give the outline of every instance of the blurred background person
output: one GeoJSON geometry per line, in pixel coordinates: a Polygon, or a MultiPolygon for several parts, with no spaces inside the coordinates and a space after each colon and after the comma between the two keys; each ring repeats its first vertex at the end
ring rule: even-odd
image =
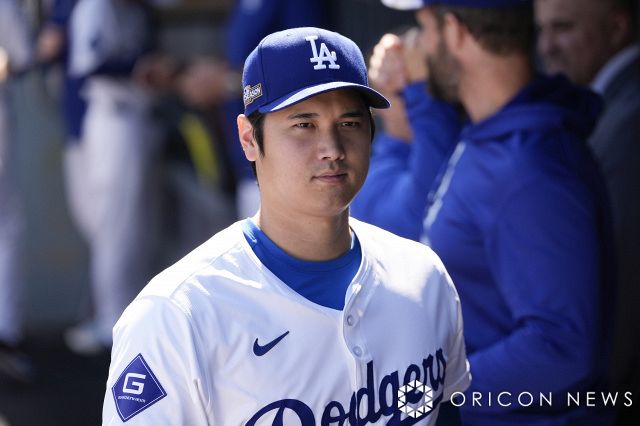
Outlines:
{"type": "Polygon", "coordinates": [[[90,252],[90,273],[93,316],[65,332],[65,341],[74,352],[89,354],[107,350],[111,347],[111,329],[123,310],[150,277],[153,246],[149,244],[158,220],[157,187],[152,174],[158,161],[159,133],[152,116],[153,95],[149,89],[133,78],[136,67],[153,46],[153,28],[148,4],[143,0],[79,0],[72,12],[70,24],[70,74],[75,78],[86,79],[83,92],[88,106],[82,124],[82,137],[66,154],[68,183],[73,196],[79,195],[74,212],[87,240],[90,252]]]}
{"type": "MultiPolygon", "coordinates": [[[[538,52],[546,70],[551,73],[562,73],[578,84],[587,85],[604,97],[605,109],[594,132],[589,139],[589,144],[604,174],[611,203],[616,245],[617,306],[616,331],[612,361],[612,384],[614,390],[631,391],[640,396],[640,318],[636,304],[640,299],[640,178],[640,46],[637,40],[637,0],[535,0],[535,16],[538,29],[538,52]]],[[[632,418],[638,418],[640,411],[635,407],[633,410],[622,410],[619,424],[630,424],[632,418]]]]}
{"type": "Polygon", "coordinates": [[[30,383],[35,376],[31,361],[17,348],[23,337],[22,318],[23,309],[22,296],[24,285],[24,276],[21,272],[22,234],[24,220],[14,173],[15,169],[15,157],[11,154],[13,130],[11,126],[14,111],[7,86],[14,77],[28,67],[32,60],[32,47],[27,23],[16,0],[0,0],[0,381],[9,380],[21,383],[30,383]]]}
{"type": "MultiPolygon", "coordinates": [[[[69,21],[77,0],[54,0],[38,35],[36,46],[36,59],[46,67],[58,63],[62,65],[62,90],[60,106],[63,118],[65,136],[64,143],[66,148],[64,161],[68,164],[67,169],[71,175],[76,167],[73,167],[74,153],[81,141],[81,135],[82,125],[86,108],[86,103],[81,94],[85,78],[71,75],[69,71],[69,43],[71,39],[69,21]]],[[[82,186],[72,176],[68,176],[67,183],[68,201],[72,211],[78,211],[82,194],[76,194],[75,186],[82,186]]],[[[87,226],[80,223],[76,225],[85,230],[87,226]]],[[[80,219],[81,215],[74,214],[75,218],[80,219]]]]}
{"type": "Polygon", "coordinates": [[[81,93],[85,80],[85,76],[75,76],[71,74],[69,68],[71,35],[70,30],[70,17],[77,0],[54,0],[38,35],[36,46],[36,59],[48,71],[53,65],[60,64],[62,76],[60,100],[57,106],[60,108],[64,134],[63,143],[63,169],[65,176],[65,184],[67,203],[76,226],[84,237],[88,239],[89,227],[87,214],[83,214],[87,186],[85,182],[85,173],[82,173],[82,159],[79,153],[83,150],[81,137],[84,117],[86,110],[86,102],[81,93]]]}
{"type": "MultiPolygon", "coordinates": [[[[429,92],[405,88],[402,92],[413,139],[411,144],[389,140],[383,150],[375,149],[368,180],[354,203],[354,216],[428,243],[442,259],[459,291],[465,322],[465,335],[473,379],[461,409],[463,424],[492,426],[522,424],[538,425],[609,424],[610,412],[561,404],[566,392],[600,391],[607,367],[608,336],[604,325],[608,307],[610,239],[604,185],[585,143],[602,108],[598,96],[560,77],[548,78],[535,72],[531,57],[534,44],[533,1],[493,0],[384,0],[385,5],[414,8],[421,27],[420,44],[427,58],[429,92]],[[517,395],[523,392],[554,394],[556,403],[550,407],[489,404],[487,397],[502,392],[517,395]],[[455,105],[462,105],[469,119],[459,131],[455,105]],[[470,402],[476,393],[485,399],[479,405],[470,402]],[[449,107],[435,101],[449,101],[449,107]]],[[[386,64],[402,46],[397,40],[385,45],[384,38],[374,51],[369,74],[383,81],[394,81],[394,73],[404,73],[406,83],[410,81],[407,64],[386,64]]]]}

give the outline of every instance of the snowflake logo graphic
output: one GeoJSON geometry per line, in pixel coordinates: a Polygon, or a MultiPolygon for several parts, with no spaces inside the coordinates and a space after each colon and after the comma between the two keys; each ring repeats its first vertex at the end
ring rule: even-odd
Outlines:
{"type": "Polygon", "coordinates": [[[433,390],[419,381],[415,380],[399,388],[397,395],[398,395],[398,409],[402,412],[413,418],[417,418],[429,412],[433,409],[433,390]],[[422,399],[423,403],[419,408],[414,408],[408,405],[406,399],[406,394],[414,391],[423,393],[423,397],[422,399]]]}

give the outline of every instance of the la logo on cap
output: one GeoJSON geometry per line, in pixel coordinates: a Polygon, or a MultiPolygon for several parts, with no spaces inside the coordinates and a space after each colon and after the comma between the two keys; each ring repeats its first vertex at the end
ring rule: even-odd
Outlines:
{"type": "Polygon", "coordinates": [[[330,51],[324,42],[320,44],[320,55],[318,55],[317,47],[315,41],[319,38],[314,35],[305,36],[305,40],[309,41],[311,45],[313,57],[310,58],[310,62],[315,62],[314,70],[326,69],[328,67],[323,63],[326,61],[330,62],[329,63],[328,69],[340,69],[340,65],[336,64],[337,56],[335,51],[330,51]]]}

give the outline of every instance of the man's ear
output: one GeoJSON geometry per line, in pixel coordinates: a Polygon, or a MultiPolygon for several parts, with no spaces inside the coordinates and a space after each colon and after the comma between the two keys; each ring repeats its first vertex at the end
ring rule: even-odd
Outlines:
{"type": "Polygon", "coordinates": [[[465,25],[452,13],[446,13],[444,16],[444,20],[442,34],[443,39],[444,37],[444,42],[451,53],[457,54],[464,45],[470,35],[465,25]]]}
{"type": "Polygon", "coordinates": [[[253,127],[248,119],[244,114],[240,114],[237,118],[238,133],[241,145],[245,155],[248,161],[256,161],[259,155],[259,148],[254,138],[253,131],[253,127]]]}
{"type": "Polygon", "coordinates": [[[607,31],[609,35],[609,43],[616,52],[626,46],[634,37],[631,19],[631,17],[622,10],[617,10],[610,13],[607,17],[607,31]]]}

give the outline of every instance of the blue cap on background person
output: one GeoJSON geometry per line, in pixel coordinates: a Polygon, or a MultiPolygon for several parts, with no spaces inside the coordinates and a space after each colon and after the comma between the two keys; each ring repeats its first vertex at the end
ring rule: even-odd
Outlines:
{"type": "Polygon", "coordinates": [[[518,7],[530,5],[532,4],[532,0],[382,0],[383,4],[391,8],[402,10],[412,10],[419,9],[426,6],[434,5],[455,6],[481,8],[497,8],[518,7]]]}
{"type": "Polygon", "coordinates": [[[367,70],[362,53],[353,41],[337,33],[312,27],[285,30],[271,34],[263,39],[247,58],[244,65],[242,84],[245,112],[247,116],[256,111],[264,113],[280,110],[320,93],[343,88],[352,88],[360,92],[371,107],[378,108],[388,108],[390,104],[387,99],[368,85],[367,70]]]}

